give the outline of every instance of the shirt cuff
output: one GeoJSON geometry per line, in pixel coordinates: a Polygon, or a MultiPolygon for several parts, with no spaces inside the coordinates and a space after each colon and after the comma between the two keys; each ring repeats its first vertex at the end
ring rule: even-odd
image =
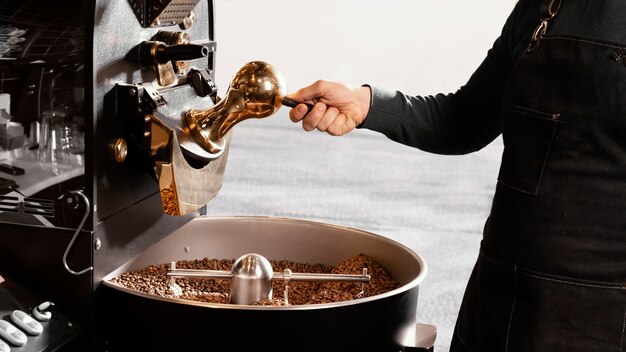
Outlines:
{"type": "Polygon", "coordinates": [[[369,87],[371,92],[370,108],[368,114],[362,123],[356,128],[363,128],[379,132],[386,134],[395,130],[400,122],[400,117],[395,106],[394,100],[397,100],[397,96],[400,92],[394,92],[375,87],[364,85],[369,87]]]}

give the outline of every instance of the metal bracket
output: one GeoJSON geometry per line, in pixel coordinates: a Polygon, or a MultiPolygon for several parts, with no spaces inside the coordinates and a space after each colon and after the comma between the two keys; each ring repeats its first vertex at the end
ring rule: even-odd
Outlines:
{"type": "Polygon", "coordinates": [[[89,215],[90,211],[90,203],[88,198],[84,194],[81,190],[76,191],[72,191],[69,193],[77,195],[84,201],[85,205],[85,213],[82,219],[66,249],[63,256],[63,264],[65,268],[70,274],[78,276],[93,270],[93,265],[80,271],[75,271],[69,268],[67,261],[67,256],[73,245],[78,235],[81,231],[89,215]]]}
{"type": "Polygon", "coordinates": [[[149,85],[138,84],[134,85],[122,84],[115,85],[116,95],[116,105],[117,109],[116,114],[122,118],[122,122],[130,133],[134,140],[148,152],[151,150],[151,128],[152,124],[149,116],[155,112],[158,108],[166,105],[166,101],[160,93],[153,87],[149,85]]]}

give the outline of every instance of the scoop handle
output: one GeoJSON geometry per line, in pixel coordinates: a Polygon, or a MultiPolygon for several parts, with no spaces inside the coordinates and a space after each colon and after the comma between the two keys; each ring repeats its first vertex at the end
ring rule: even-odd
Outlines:
{"type": "Polygon", "coordinates": [[[298,105],[301,104],[305,104],[307,107],[307,113],[311,112],[314,106],[313,104],[307,103],[301,103],[289,98],[285,97],[282,100],[282,104],[289,107],[294,108],[298,105]]]}

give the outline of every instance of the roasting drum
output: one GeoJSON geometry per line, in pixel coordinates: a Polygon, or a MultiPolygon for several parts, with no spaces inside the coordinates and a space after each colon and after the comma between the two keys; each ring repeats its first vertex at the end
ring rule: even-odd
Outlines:
{"type": "Polygon", "coordinates": [[[426,264],[420,256],[405,246],[387,238],[356,229],[309,221],[262,217],[200,217],[193,220],[105,277],[99,291],[106,323],[103,327],[110,339],[108,343],[112,350],[176,351],[181,350],[208,351],[399,351],[414,341],[415,333],[418,286],[426,274],[426,264]],[[109,281],[125,272],[172,261],[208,258],[231,259],[253,251],[271,259],[331,265],[361,253],[372,257],[385,267],[400,284],[399,288],[382,294],[351,301],[322,304],[280,307],[221,304],[188,301],[149,295],[113,284],[109,281]]]}

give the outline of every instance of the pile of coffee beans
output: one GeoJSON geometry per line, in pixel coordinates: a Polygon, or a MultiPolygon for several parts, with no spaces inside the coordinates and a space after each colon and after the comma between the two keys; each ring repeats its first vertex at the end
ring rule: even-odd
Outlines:
{"type": "MultiPolygon", "coordinates": [[[[254,304],[279,306],[286,305],[300,305],[338,302],[376,295],[392,290],[401,286],[374,258],[361,254],[341,262],[334,267],[321,264],[306,264],[283,260],[279,261],[269,259],[275,272],[283,272],[286,268],[295,273],[318,273],[351,274],[361,275],[365,267],[372,279],[363,292],[361,283],[353,282],[305,282],[291,281],[288,287],[288,303],[284,298],[285,286],[283,280],[274,280],[273,285],[273,300],[257,302],[254,304]]],[[[118,277],[111,280],[112,283],[148,294],[166,297],[174,297],[170,288],[170,279],[165,275],[171,264],[167,263],[158,265],[153,265],[138,271],[125,273],[118,277]]],[[[176,282],[182,290],[182,294],[178,298],[195,301],[229,304],[230,279],[177,278],[176,282]]],[[[176,263],[177,269],[223,270],[230,271],[235,259],[213,259],[205,258],[197,260],[181,260],[176,263]]]]}
{"type": "Polygon", "coordinates": [[[176,193],[172,186],[170,187],[166,187],[160,191],[161,196],[163,208],[164,213],[166,214],[175,216],[180,215],[178,208],[178,202],[176,193]]]}

